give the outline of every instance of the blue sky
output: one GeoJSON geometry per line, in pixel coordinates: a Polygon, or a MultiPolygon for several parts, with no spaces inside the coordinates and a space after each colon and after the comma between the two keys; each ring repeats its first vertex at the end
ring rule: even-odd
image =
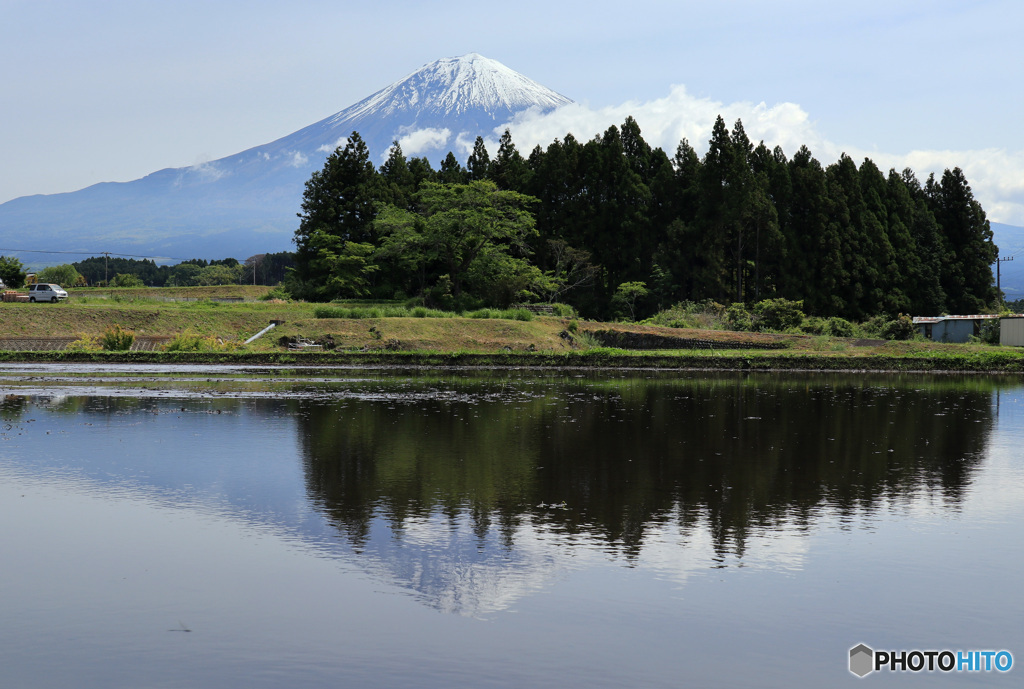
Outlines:
{"type": "Polygon", "coordinates": [[[490,2],[379,2],[97,1],[0,0],[0,202],[27,194],[71,191],[100,181],[128,181],[162,168],[187,166],[215,159],[279,138],[345,108],[435,59],[476,51],[580,102],[578,109],[536,127],[537,136],[569,127],[582,139],[632,113],[651,142],[673,150],[681,131],[701,151],[715,113],[742,118],[749,135],[782,145],[789,156],[804,142],[825,165],[845,151],[859,161],[868,155],[884,169],[909,165],[923,178],[931,169],[962,166],[992,220],[1024,225],[1024,91],[1022,87],[1024,5],[1018,1],[861,1],[852,3],[733,1],[701,2],[638,0],[626,3],[490,2]]]}

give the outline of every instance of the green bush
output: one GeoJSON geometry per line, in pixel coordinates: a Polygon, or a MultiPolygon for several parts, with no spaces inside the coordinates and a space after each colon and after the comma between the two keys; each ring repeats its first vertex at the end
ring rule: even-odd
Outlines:
{"type": "Polygon", "coordinates": [[[802,301],[794,301],[781,298],[763,300],[755,304],[752,310],[755,317],[754,321],[757,330],[767,330],[783,332],[794,328],[798,328],[805,318],[802,301]]]}
{"type": "Polygon", "coordinates": [[[827,320],[826,329],[826,333],[835,337],[853,337],[856,331],[854,325],[845,319],[838,317],[832,317],[827,320]]]}
{"type": "Polygon", "coordinates": [[[709,299],[696,302],[690,301],[682,301],[644,321],[647,324],[678,328],[688,328],[712,330],[729,329],[730,325],[725,318],[725,310],[723,306],[709,299]]]}
{"type": "MultiPolygon", "coordinates": [[[[731,330],[758,332],[765,331],[785,332],[800,328],[805,321],[805,316],[802,310],[803,302],[778,298],[762,300],[748,309],[744,303],[733,303],[725,311],[725,319],[731,330]]],[[[810,326],[824,330],[825,326],[820,323],[815,323],[810,326]]]]}
{"type": "Polygon", "coordinates": [[[318,319],[331,319],[336,318],[343,319],[359,317],[359,310],[333,306],[319,306],[314,308],[314,317],[318,319]]]}
{"type": "Polygon", "coordinates": [[[79,352],[94,352],[101,351],[103,348],[97,337],[83,334],[77,339],[66,346],[64,351],[79,352]]]}
{"type": "Polygon", "coordinates": [[[259,300],[266,301],[277,300],[288,301],[292,300],[291,294],[285,289],[279,286],[272,289],[262,296],[259,300]]]}
{"type": "Polygon", "coordinates": [[[803,322],[800,326],[800,330],[806,334],[822,336],[820,335],[826,335],[828,330],[828,320],[815,316],[805,317],[803,322]]]}
{"type": "Polygon", "coordinates": [[[586,349],[598,349],[604,346],[602,342],[592,333],[588,331],[581,331],[575,335],[575,342],[586,349]]]}
{"type": "Polygon", "coordinates": [[[1000,342],[1000,319],[990,319],[982,322],[978,339],[982,343],[993,345],[998,345],[1000,342]]]}
{"type": "Polygon", "coordinates": [[[749,311],[743,303],[732,303],[725,309],[724,318],[730,329],[740,331],[753,331],[756,327],[754,314],[749,311]]]}
{"type": "Polygon", "coordinates": [[[842,318],[837,317],[823,318],[816,316],[806,317],[800,327],[801,331],[808,334],[815,335],[838,337],[852,337],[856,335],[857,329],[853,324],[842,318]]]}
{"type": "Polygon", "coordinates": [[[560,318],[577,318],[578,315],[575,309],[571,305],[560,303],[552,303],[551,306],[553,315],[560,318]]]}
{"type": "Polygon", "coordinates": [[[113,287],[129,288],[134,287],[144,287],[144,282],[137,275],[131,274],[122,274],[118,273],[110,282],[108,286],[113,287]]]}
{"type": "Polygon", "coordinates": [[[133,331],[123,329],[116,324],[112,327],[107,329],[99,339],[99,342],[103,350],[112,351],[127,351],[131,349],[135,336],[133,331]]]}
{"type": "Polygon", "coordinates": [[[332,318],[342,319],[391,318],[407,317],[424,318],[450,318],[457,315],[451,312],[442,311],[421,306],[410,307],[406,306],[358,306],[354,307],[336,306],[319,306],[314,308],[314,317],[319,319],[332,318]]]}
{"type": "Polygon", "coordinates": [[[881,337],[891,340],[908,340],[913,338],[918,332],[916,327],[913,323],[912,318],[906,315],[900,314],[897,318],[883,322],[878,332],[881,337]]]}
{"type": "Polygon", "coordinates": [[[464,313],[465,317],[473,319],[499,319],[528,321],[533,320],[534,314],[526,308],[504,309],[505,310],[498,309],[484,308],[464,313]]]}

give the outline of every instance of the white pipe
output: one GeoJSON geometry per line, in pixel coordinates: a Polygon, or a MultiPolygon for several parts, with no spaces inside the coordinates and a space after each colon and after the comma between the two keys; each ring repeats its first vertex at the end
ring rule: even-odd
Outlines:
{"type": "Polygon", "coordinates": [[[244,345],[245,344],[249,344],[277,326],[278,325],[283,323],[285,321],[278,321],[274,320],[276,321],[271,321],[269,325],[265,328],[245,341],[244,345]]]}

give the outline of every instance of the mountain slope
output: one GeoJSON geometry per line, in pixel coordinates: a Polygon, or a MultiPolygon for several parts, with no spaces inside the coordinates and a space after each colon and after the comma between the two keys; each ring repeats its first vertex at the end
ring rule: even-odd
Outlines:
{"type": "MultiPolygon", "coordinates": [[[[1001,274],[1001,287],[1007,301],[1024,298],[1024,227],[1019,227],[994,222],[990,223],[993,232],[994,241],[999,250],[999,257],[1004,258],[1016,257],[1011,261],[1002,261],[998,267],[1001,274]]],[[[993,275],[997,274],[994,266],[993,275]]]]}
{"type": "Polygon", "coordinates": [[[498,62],[475,54],[430,63],[399,81],[336,114],[272,142],[200,166],[161,170],[129,183],[100,183],[71,193],[22,197],[0,205],[0,248],[30,264],[57,263],[79,259],[75,256],[12,252],[8,249],[82,252],[82,257],[106,252],[177,258],[244,258],[257,253],[290,250],[305,181],[352,131],[358,131],[367,143],[373,162],[380,164],[393,140],[401,140],[406,156],[427,156],[436,165],[451,150],[464,162],[476,136],[495,138],[495,129],[512,120],[517,113],[534,107],[546,111],[572,102],[498,62]]]}

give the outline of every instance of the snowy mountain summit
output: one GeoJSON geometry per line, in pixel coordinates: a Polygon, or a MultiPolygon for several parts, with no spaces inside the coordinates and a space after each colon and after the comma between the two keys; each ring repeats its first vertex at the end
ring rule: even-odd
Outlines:
{"type": "Polygon", "coordinates": [[[462,115],[474,109],[482,110],[498,119],[530,108],[551,109],[571,103],[569,99],[533,81],[498,62],[475,53],[471,53],[460,57],[446,58],[429,64],[339,114],[338,117],[359,117],[365,113],[374,113],[379,116],[389,116],[400,113],[462,115]]]}
{"type": "Polygon", "coordinates": [[[338,113],[268,146],[278,150],[267,152],[286,160],[297,152],[306,156],[332,149],[354,130],[366,141],[374,160],[382,161],[393,141],[399,141],[406,156],[427,156],[437,165],[450,150],[461,160],[466,160],[476,136],[495,141],[502,132],[495,130],[512,121],[518,113],[532,109],[546,112],[574,102],[492,59],[473,53],[459,57],[445,58],[426,65],[400,80],[338,113]]]}
{"type": "MultiPolygon", "coordinates": [[[[383,164],[394,141],[398,141],[406,157],[427,157],[436,168],[450,151],[464,164],[478,135],[494,145],[505,125],[526,110],[549,111],[573,102],[492,59],[473,53],[432,62],[354,105],[282,138],[221,159],[186,168],[165,169],[127,183],[100,183],[75,192],[17,198],[0,205],[0,241],[10,246],[23,236],[56,236],[65,252],[83,252],[83,258],[104,252],[179,258],[243,258],[259,253],[291,250],[304,184],[332,151],[345,144],[352,132],[358,132],[366,143],[373,163],[383,164]]],[[[47,261],[36,255],[25,255],[22,260],[47,261]]]]}

